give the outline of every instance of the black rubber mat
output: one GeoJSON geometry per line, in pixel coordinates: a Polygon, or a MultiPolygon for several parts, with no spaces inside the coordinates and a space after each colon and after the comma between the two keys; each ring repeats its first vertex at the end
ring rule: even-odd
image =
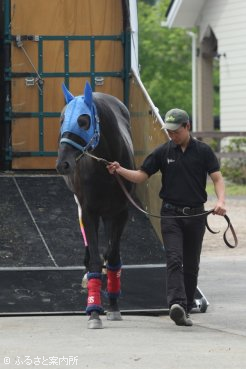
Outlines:
{"type": "MultiPolygon", "coordinates": [[[[56,266],[74,266],[83,265],[83,259],[84,251],[83,242],[79,227],[77,209],[72,193],[68,190],[62,177],[56,176],[35,176],[33,177],[0,177],[0,189],[1,193],[0,206],[0,242],[1,246],[0,267],[13,266],[56,266]]],[[[146,216],[130,206],[129,220],[123,235],[121,246],[123,264],[147,264],[164,262],[165,255],[163,247],[146,216]]],[[[101,247],[103,250],[103,232],[100,230],[101,247]]]]}
{"type": "MultiPolygon", "coordinates": [[[[0,305],[0,311],[2,315],[17,314],[64,313],[85,313],[87,290],[81,287],[81,277],[83,274],[83,270],[45,270],[1,271],[0,288],[1,288],[0,305]]],[[[165,294],[165,281],[164,268],[148,268],[147,274],[145,267],[136,269],[123,267],[122,274],[122,292],[119,301],[120,307],[122,311],[141,311],[162,310],[166,307],[165,294]],[[156,286],[160,286],[161,290],[157,293],[156,286]]],[[[105,311],[107,309],[107,300],[105,291],[102,291],[102,300],[105,311]]]]}
{"type": "MultiPolygon", "coordinates": [[[[83,265],[84,247],[79,227],[77,209],[72,193],[68,190],[62,177],[55,175],[10,175],[0,177],[0,284],[1,288],[0,305],[0,314],[26,313],[71,312],[84,311],[85,305],[85,290],[81,290],[80,284],[84,271],[83,265]]],[[[165,273],[165,256],[164,247],[156,235],[147,217],[134,208],[130,206],[129,221],[122,237],[121,250],[123,266],[121,308],[130,311],[139,310],[166,309],[165,273]]],[[[100,247],[103,254],[103,233],[100,228],[100,247]]]]}

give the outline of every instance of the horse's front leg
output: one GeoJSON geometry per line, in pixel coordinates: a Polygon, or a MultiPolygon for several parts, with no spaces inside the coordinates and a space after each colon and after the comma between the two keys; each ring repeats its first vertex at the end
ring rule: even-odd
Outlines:
{"type": "Polygon", "coordinates": [[[109,301],[109,306],[107,312],[107,320],[122,320],[120,310],[118,304],[118,299],[120,295],[121,289],[121,269],[120,246],[120,242],[121,236],[125,226],[128,216],[128,211],[124,210],[119,214],[111,219],[104,219],[104,223],[107,237],[108,241],[108,247],[107,252],[105,256],[107,263],[107,290],[109,301]]]}
{"type": "Polygon", "coordinates": [[[102,328],[102,323],[99,314],[103,312],[103,308],[101,302],[102,271],[102,262],[100,258],[98,247],[98,231],[99,217],[95,215],[91,215],[85,212],[84,213],[83,218],[88,244],[88,249],[86,253],[87,257],[86,265],[88,270],[87,275],[88,282],[87,287],[88,293],[87,302],[86,313],[90,316],[88,322],[88,328],[95,329],[102,328]]]}

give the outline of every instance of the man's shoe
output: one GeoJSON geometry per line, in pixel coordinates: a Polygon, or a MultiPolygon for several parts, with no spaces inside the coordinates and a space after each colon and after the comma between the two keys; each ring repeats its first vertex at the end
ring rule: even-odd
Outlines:
{"type": "Polygon", "coordinates": [[[192,326],[193,324],[191,320],[187,314],[186,313],[183,307],[178,304],[175,304],[171,306],[169,316],[170,314],[170,318],[179,326],[192,326]]]}

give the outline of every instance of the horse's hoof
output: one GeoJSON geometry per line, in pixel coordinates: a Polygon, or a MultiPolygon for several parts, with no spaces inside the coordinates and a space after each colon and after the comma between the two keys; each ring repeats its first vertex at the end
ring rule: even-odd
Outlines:
{"type": "Polygon", "coordinates": [[[88,321],[88,326],[87,324],[88,329],[101,329],[103,328],[101,319],[93,319],[88,321]]]}
{"type": "Polygon", "coordinates": [[[106,315],[107,315],[107,320],[114,321],[118,321],[122,320],[121,314],[120,311],[108,311],[106,315]]]}
{"type": "Polygon", "coordinates": [[[88,279],[87,275],[89,273],[87,273],[85,274],[84,275],[82,279],[81,286],[83,289],[86,289],[88,284],[88,279]]]}
{"type": "Polygon", "coordinates": [[[88,329],[101,329],[103,328],[101,319],[100,318],[98,313],[94,311],[91,314],[91,315],[88,321],[88,329]]]}

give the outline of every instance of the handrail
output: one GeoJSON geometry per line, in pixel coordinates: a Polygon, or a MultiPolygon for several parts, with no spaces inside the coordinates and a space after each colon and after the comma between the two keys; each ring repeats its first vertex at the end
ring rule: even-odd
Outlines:
{"type": "Polygon", "coordinates": [[[200,138],[206,137],[210,138],[210,137],[214,138],[218,138],[231,137],[233,136],[238,137],[246,137],[246,132],[238,131],[224,131],[226,132],[218,131],[195,131],[197,132],[192,132],[192,135],[195,137],[202,137],[200,138]]]}
{"type": "MultiPolygon", "coordinates": [[[[192,132],[192,136],[195,137],[200,140],[204,138],[210,139],[213,138],[218,140],[218,144],[220,148],[220,142],[224,139],[226,139],[234,137],[240,138],[242,137],[246,137],[246,132],[238,131],[227,131],[223,132],[219,131],[195,131],[197,132],[192,132]]],[[[240,150],[242,151],[225,151],[218,149],[214,151],[216,152],[215,153],[218,158],[227,158],[232,159],[245,158],[246,156],[246,151],[240,150]]]]}
{"type": "Polygon", "coordinates": [[[132,73],[140,86],[143,93],[151,108],[158,121],[165,131],[164,122],[160,114],[159,113],[159,109],[155,106],[148,93],[139,76],[137,72],[133,69],[131,69],[132,73]]]}

